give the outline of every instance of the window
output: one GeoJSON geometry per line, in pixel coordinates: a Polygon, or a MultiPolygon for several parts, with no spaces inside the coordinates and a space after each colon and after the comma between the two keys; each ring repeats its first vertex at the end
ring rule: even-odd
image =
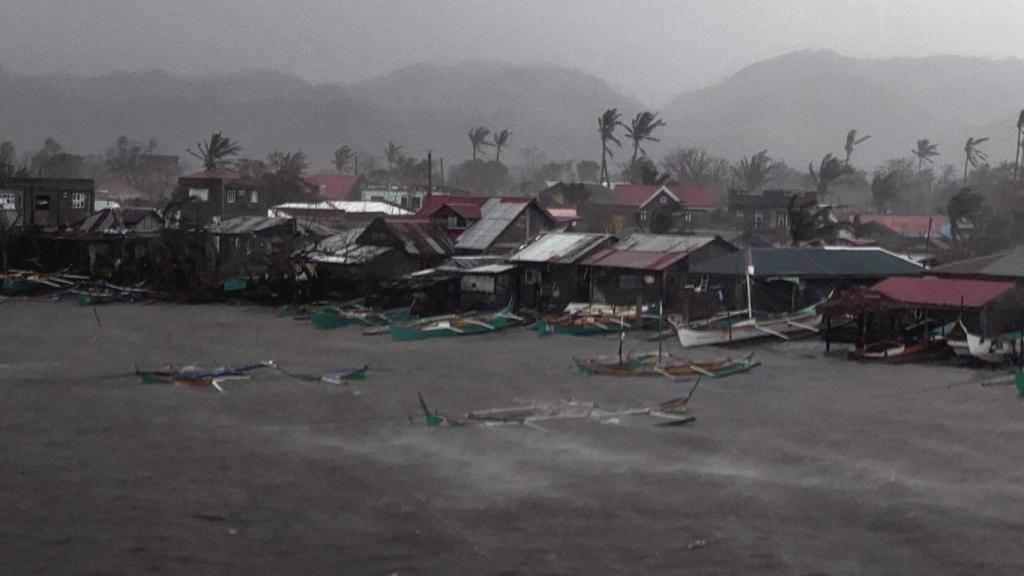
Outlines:
{"type": "Polygon", "coordinates": [[[787,212],[783,211],[778,211],[776,214],[776,228],[788,228],[788,216],[787,212]]]}
{"type": "Polygon", "coordinates": [[[243,190],[238,190],[237,193],[237,198],[239,202],[245,202],[246,192],[243,190]]]}
{"type": "Polygon", "coordinates": [[[639,218],[640,222],[646,222],[647,220],[647,212],[646,210],[643,210],[639,211],[639,218]]]}
{"type": "Polygon", "coordinates": [[[745,215],[743,211],[744,210],[736,210],[735,213],[736,218],[739,219],[743,219],[745,215]]]}
{"type": "Polygon", "coordinates": [[[693,213],[688,210],[684,212],[684,221],[688,223],[693,221],[692,220],[692,214],[693,213]]]}
{"type": "Polygon", "coordinates": [[[50,194],[42,194],[35,196],[34,204],[35,210],[40,211],[48,211],[50,208],[50,194]]]}
{"type": "Polygon", "coordinates": [[[374,195],[376,196],[371,196],[371,201],[380,202],[384,202],[385,200],[384,196],[374,195]]]}
{"type": "Polygon", "coordinates": [[[257,189],[253,189],[249,191],[250,198],[250,202],[254,204],[258,203],[259,201],[259,192],[257,189]]]}
{"type": "Polygon", "coordinates": [[[465,224],[463,219],[456,215],[449,215],[447,219],[447,229],[459,229],[464,228],[465,224]]]}
{"type": "Polygon", "coordinates": [[[207,189],[190,188],[188,194],[188,199],[193,199],[200,202],[208,202],[209,198],[209,190],[207,189]]]}
{"type": "Polygon", "coordinates": [[[236,190],[232,189],[228,189],[226,192],[226,203],[236,203],[236,190]]]}
{"type": "Polygon", "coordinates": [[[414,197],[410,199],[411,208],[416,209],[418,209],[422,207],[422,199],[418,197],[414,197]]]}
{"type": "Polygon", "coordinates": [[[664,195],[662,195],[661,197],[660,195],[659,202],[662,204],[666,204],[668,200],[668,197],[664,195]]]}
{"type": "Polygon", "coordinates": [[[16,198],[15,193],[11,192],[2,192],[0,195],[0,211],[11,211],[16,209],[16,198]]]}
{"type": "Polygon", "coordinates": [[[756,210],[754,216],[754,224],[755,228],[759,229],[763,227],[764,223],[764,213],[760,210],[756,210]]]}
{"type": "Polygon", "coordinates": [[[87,200],[87,194],[82,192],[74,192],[71,196],[71,203],[72,209],[85,209],[87,200]]]}

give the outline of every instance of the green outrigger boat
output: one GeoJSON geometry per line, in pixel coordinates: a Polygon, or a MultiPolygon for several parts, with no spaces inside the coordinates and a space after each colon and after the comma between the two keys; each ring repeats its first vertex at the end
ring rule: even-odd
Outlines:
{"type": "Polygon", "coordinates": [[[524,320],[512,312],[513,305],[511,301],[507,306],[495,312],[460,315],[451,315],[428,318],[412,322],[392,324],[390,330],[391,338],[396,341],[408,341],[439,337],[448,337],[487,333],[503,329],[520,323],[524,320]]]}
{"type": "Polygon", "coordinates": [[[309,319],[317,327],[323,329],[334,329],[352,325],[369,326],[386,326],[396,322],[408,321],[410,317],[410,308],[408,307],[384,311],[361,308],[348,308],[324,307],[309,313],[309,319]]]}

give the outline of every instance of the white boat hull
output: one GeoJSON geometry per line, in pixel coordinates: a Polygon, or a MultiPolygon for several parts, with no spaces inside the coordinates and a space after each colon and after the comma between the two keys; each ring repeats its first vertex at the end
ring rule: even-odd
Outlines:
{"type": "Polygon", "coordinates": [[[784,339],[790,335],[817,331],[822,321],[822,316],[814,312],[800,314],[761,321],[754,319],[738,321],[729,328],[712,327],[702,328],[682,327],[678,329],[677,333],[681,346],[685,348],[720,344],[769,337],[779,337],[784,339]]]}
{"type": "Polygon", "coordinates": [[[1011,341],[1001,341],[987,340],[980,336],[967,333],[966,340],[968,347],[971,356],[987,363],[996,364],[1006,363],[1014,352],[1014,343],[1011,341]]]}

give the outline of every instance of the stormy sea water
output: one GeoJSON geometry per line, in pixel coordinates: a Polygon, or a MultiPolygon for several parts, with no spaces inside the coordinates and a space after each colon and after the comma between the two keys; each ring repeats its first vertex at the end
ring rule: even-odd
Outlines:
{"type": "MultiPolygon", "coordinates": [[[[485,408],[574,400],[610,409],[644,407],[688,393],[692,381],[583,376],[573,367],[572,356],[616,353],[617,337],[542,336],[522,327],[480,336],[401,343],[362,335],[357,327],[324,332],[264,308],[241,306],[110,305],[94,309],[39,299],[12,299],[0,306],[0,570],[5,574],[622,574],[874,574],[1018,574],[1024,571],[1024,405],[1010,386],[980,386],[996,372],[945,365],[874,365],[848,361],[815,339],[685,352],[666,342],[666,350],[698,359],[753,353],[764,364],[747,374],[702,382],[690,404],[695,424],[665,428],[646,415],[546,421],[534,426],[427,428],[418,406],[417,391],[435,408],[454,415],[485,408]],[[140,384],[133,371],[172,364],[235,365],[270,359],[289,371],[316,374],[370,363],[368,378],[345,385],[299,380],[268,369],[216,389],[140,384]]],[[[625,350],[652,350],[658,346],[631,335],[625,350]]]]}

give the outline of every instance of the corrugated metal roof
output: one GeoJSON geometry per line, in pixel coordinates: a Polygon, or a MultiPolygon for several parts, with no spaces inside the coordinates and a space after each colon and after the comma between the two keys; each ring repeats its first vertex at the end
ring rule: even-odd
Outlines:
{"type": "Polygon", "coordinates": [[[692,236],[634,233],[624,239],[620,240],[616,246],[617,250],[629,250],[645,252],[691,252],[715,240],[715,236],[692,236]]]}
{"type": "Polygon", "coordinates": [[[524,248],[510,257],[509,261],[528,263],[574,263],[612,239],[612,235],[593,233],[548,233],[540,236],[524,248]]]}
{"type": "Polygon", "coordinates": [[[581,265],[602,268],[617,268],[656,271],[661,271],[677,263],[687,257],[688,252],[656,252],[629,250],[621,250],[616,247],[599,250],[581,261],[581,265]]]}
{"type": "Polygon", "coordinates": [[[958,308],[962,305],[967,308],[982,308],[988,303],[1014,289],[1015,283],[1010,281],[975,280],[930,277],[891,277],[871,287],[872,290],[894,300],[913,305],[958,308]]]}
{"type": "Polygon", "coordinates": [[[530,204],[530,201],[510,201],[506,198],[490,198],[481,208],[482,218],[475,223],[458,237],[455,244],[456,248],[475,250],[484,250],[490,247],[497,239],[530,204]]]}
{"type": "Polygon", "coordinates": [[[985,256],[963,260],[934,268],[930,271],[940,275],[957,275],[986,276],[1012,278],[1024,278],[1024,247],[1019,246],[1000,252],[985,256]]]}
{"type": "MultiPolygon", "coordinates": [[[[796,276],[801,277],[877,277],[915,275],[921,272],[921,266],[908,259],[879,248],[756,248],[750,250],[750,261],[754,268],[754,277],[796,276]]],[[[690,268],[690,273],[741,276],[745,274],[747,251],[740,251],[729,255],[693,263],[690,268]]]]}
{"type": "Polygon", "coordinates": [[[447,256],[453,251],[450,237],[445,232],[429,221],[417,220],[388,220],[387,224],[403,244],[403,248],[405,252],[412,255],[429,256],[447,256]]]}
{"type": "Polygon", "coordinates": [[[269,209],[272,217],[280,211],[295,210],[320,210],[339,211],[353,213],[382,213],[388,216],[402,216],[411,215],[412,212],[389,203],[377,201],[351,201],[338,200],[313,203],[287,203],[274,206],[269,209]]]}
{"type": "Polygon", "coordinates": [[[257,216],[240,216],[209,225],[206,230],[215,234],[243,234],[259,232],[281,226],[291,224],[291,218],[276,218],[257,216]]]}
{"type": "Polygon", "coordinates": [[[310,255],[310,260],[319,263],[345,265],[356,265],[368,263],[385,253],[391,252],[393,248],[384,246],[362,245],[349,245],[337,251],[331,252],[318,251],[310,255]]]}
{"type": "Polygon", "coordinates": [[[499,274],[513,270],[516,266],[509,264],[492,264],[478,267],[466,271],[466,274],[486,274],[488,275],[499,274]]]}

